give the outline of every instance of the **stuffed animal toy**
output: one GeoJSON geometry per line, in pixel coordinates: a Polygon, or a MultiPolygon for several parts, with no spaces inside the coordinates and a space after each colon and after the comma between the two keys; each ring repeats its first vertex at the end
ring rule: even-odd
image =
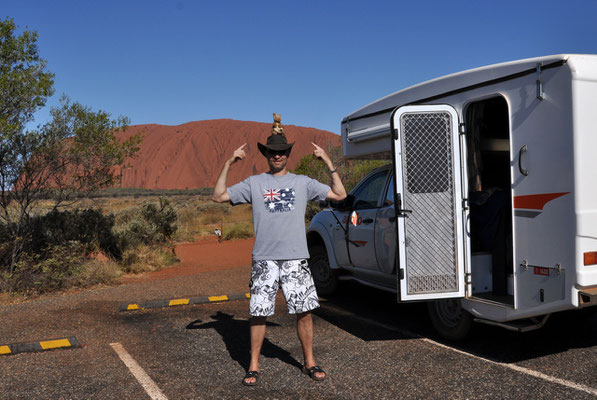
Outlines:
{"type": "Polygon", "coordinates": [[[272,125],[272,135],[280,135],[285,136],[284,129],[281,123],[281,115],[279,114],[273,113],[273,117],[274,121],[272,125]]]}

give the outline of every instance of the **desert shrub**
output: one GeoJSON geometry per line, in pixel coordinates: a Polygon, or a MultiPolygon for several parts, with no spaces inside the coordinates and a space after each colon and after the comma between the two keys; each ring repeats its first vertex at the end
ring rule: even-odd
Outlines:
{"type": "Polygon", "coordinates": [[[177,217],[177,222],[180,224],[185,224],[194,223],[198,218],[200,214],[194,206],[186,205],[186,204],[176,209],[177,217]]]}
{"type": "Polygon", "coordinates": [[[133,206],[131,207],[127,207],[120,210],[114,213],[115,227],[118,227],[126,224],[130,221],[136,218],[138,213],[138,207],[133,206]]]}
{"type": "Polygon", "coordinates": [[[9,267],[13,236],[6,226],[0,225],[0,270],[2,274],[3,284],[0,290],[12,292],[42,293],[81,284],[80,279],[82,273],[85,269],[83,265],[86,257],[93,251],[98,250],[111,257],[118,258],[120,254],[117,239],[112,232],[115,218],[111,215],[102,215],[100,211],[91,209],[69,211],[52,211],[44,215],[39,215],[30,219],[29,224],[31,228],[30,234],[24,238],[21,257],[12,270],[9,267]]]}
{"type": "Polygon", "coordinates": [[[223,238],[226,240],[244,238],[248,238],[253,237],[254,233],[253,228],[249,224],[243,223],[237,223],[239,224],[234,224],[226,227],[223,233],[223,238]]]}
{"type": "Polygon", "coordinates": [[[98,210],[90,209],[67,211],[53,211],[47,214],[35,217],[31,219],[32,232],[25,240],[20,260],[12,271],[7,267],[11,257],[11,230],[0,223],[0,291],[36,294],[77,286],[85,286],[97,283],[109,283],[118,277],[122,272],[140,272],[157,270],[166,265],[170,265],[178,261],[173,252],[172,237],[177,229],[176,223],[177,215],[169,200],[160,197],[159,203],[143,202],[140,207],[128,208],[113,214],[104,215],[98,210]],[[107,256],[104,260],[97,259],[92,255],[102,253],[107,256]]]}
{"type": "Polygon", "coordinates": [[[41,254],[47,247],[58,246],[70,241],[76,241],[90,249],[97,249],[114,258],[120,258],[121,250],[118,245],[116,236],[111,232],[115,222],[113,214],[104,215],[98,210],[90,209],[78,210],[70,211],[59,211],[55,210],[45,215],[34,218],[31,223],[33,229],[30,240],[25,244],[24,251],[33,254],[41,254]]]}
{"type": "Polygon", "coordinates": [[[121,276],[122,272],[119,264],[112,260],[104,260],[92,259],[84,263],[80,277],[80,281],[81,285],[86,286],[101,283],[107,284],[111,283],[121,276]]]}
{"type": "Polygon", "coordinates": [[[164,197],[159,197],[159,207],[152,203],[144,203],[141,208],[141,213],[143,217],[152,227],[156,240],[160,243],[165,242],[171,239],[177,228],[176,224],[177,216],[176,212],[172,206],[170,200],[164,197]]]}
{"type": "Polygon", "coordinates": [[[124,253],[121,265],[122,270],[126,273],[136,273],[134,274],[159,270],[164,266],[171,265],[179,261],[172,252],[159,246],[139,246],[139,247],[127,249],[124,253]]]}
{"type": "Polygon", "coordinates": [[[165,198],[159,198],[159,206],[153,203],[145,202],[138,208],[129,208],[124,210],[116,215],[117,226],[114,230],[117,238],[120,249],[123,251],[136,248],[141,245],[152,245],[170,242],[177,229],[176,221],[177,217],[176,213],[169,200],[165,198]]]}
{"type": "Polygon", "coordinates": [[[74,241],[59,245],[51,245],[38,254],[24,253],[11,274],[7,271],[2,272],[3,290],[23,292],[36,294],[48,292],[73,286],[79,283],[79,277],[83,268],[84,254],[86,250],[84,245],[79,242],[74,241]]]}

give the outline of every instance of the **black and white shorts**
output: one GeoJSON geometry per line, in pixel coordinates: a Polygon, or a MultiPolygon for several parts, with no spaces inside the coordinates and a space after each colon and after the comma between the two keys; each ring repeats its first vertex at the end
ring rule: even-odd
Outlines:
{"type": "Polygon", "coordinates": [[[253,260],[250,287],[250,316],[270,316],[274,314],[276,296],[279,286],[281,286],[286,300],[289,313],[294,314],[303,313],[319,307],[318,298],[311,273],[306,259],[297,259],[293,260],[253,260]]]}

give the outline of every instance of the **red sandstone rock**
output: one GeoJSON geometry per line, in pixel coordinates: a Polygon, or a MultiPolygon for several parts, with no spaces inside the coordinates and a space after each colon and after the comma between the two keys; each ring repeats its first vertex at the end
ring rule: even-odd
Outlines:
{"type": "MultiPolygon", "coordinates": [[[[248,157],[232,166],[228,179],[228,185],[236,183],[250,175],[267,171],[267,162],[258,150],[257,142],[265,143],[271,131],[271,123],[263,123],[225,119],[190,122],[176,126],[157,125],[155,124],[130,126],[127,131],[118,135],[125,138],[142,131],[144,139],[140,150],[134,158],[127,161],[128,168],[123,169],[121,187],[130,188],[169,189],[191,189],[205,187],[213,187],[225,160],[230,157],[235,149],[246,143],[245,151],[248,157]]],[[[289,142],[296,142],[290,156],[288,166],[292,170],[302,157],[313,152],[311,141],[324,148],[340,145],[340,137],[330,132],[311,128],[284,125],[284,129],[289,142]]]]}

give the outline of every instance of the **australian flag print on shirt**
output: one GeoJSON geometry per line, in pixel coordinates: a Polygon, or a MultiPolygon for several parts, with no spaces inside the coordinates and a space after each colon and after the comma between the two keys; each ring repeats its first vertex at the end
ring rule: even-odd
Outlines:
{"type": "Polygon", "coordinates": [[[264,203],[267,210],[272,213],[279,212],[288,212],[294,209],[295,205],[295,190],[292,188],[286,188],[282,189],[269,189],[265,190],[263,195],[264,199],[264,203]]]}

